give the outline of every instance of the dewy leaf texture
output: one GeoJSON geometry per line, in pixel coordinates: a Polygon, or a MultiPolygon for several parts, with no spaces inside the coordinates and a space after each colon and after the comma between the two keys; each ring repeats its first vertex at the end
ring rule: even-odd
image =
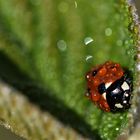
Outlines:
{"type": "MultiPolygon", "coordinates": [[[[112,0],[105,1],[103,0],[78,0],[74,1],[70,0],[66,1],[62,0],[12,0],[8,1],[4,0],[0,0],[0,75],[1,79],[15,88],[28,97],[29,101],[39,107],[43,112],[47,112],[54,116],[62,123],[72,128],[84,137],[91,139],[111,140],[115,140],[128,125],[128,112],[112,114],[113,113],[104,113],[93,105],[89,100],[84,97],[85,89],[86,91],[85,75],[88,70],[95,65],[103,63],[108,60],[111,60],[119,63],[134,73],[134,67],[135,63],[134,58],[136,52],[135,48],[136,42],[133,27],[133,22],[130,11],[130,7],[127,1],[123,0],[116,1],[112,0]]],[[[14,127],[13,131],[22,136],[22,132],[14,127]]],[[[29,133],[31,134],[29,139],[34,139],[34,133],[29,133]]],[[[29,130],[30,124],[28,127],[23,128],[29,130]]],[[[18,118],[18,114],[16,114],[15,119],[18,118]]],[[[5,119],[5,123],[10,121],[5,119]]],[[[22,116],[23,120],[27,118],[22,116]]],[[[29,124],[35,122],[28,122],[29,124]]],[[[41,132],[42,136],[44,132],[41,132]]]]}

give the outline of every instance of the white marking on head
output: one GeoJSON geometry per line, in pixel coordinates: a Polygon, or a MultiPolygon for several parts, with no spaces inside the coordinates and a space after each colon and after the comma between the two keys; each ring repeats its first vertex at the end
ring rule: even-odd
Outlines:
{"type": "Polygon", "coordinates": [[[119,108],[123,108],[123,106],[119,103],[114,105],[116,106],[115,107],[119,108]]]}
{"type": "Polygon", "coordinates": [[[106,100],[106,93],[105,91],[102,95],[105,100],[106,100]]]}
{"type": "Polygon", "coordinates": [[[122,86],[121,86],[124,91],[127,90],[131,89],[130,88],[128,84],[126,83],[128,82],[123,82],[122,86]]]}
{"type": "Polygon", "coordinates": [[[107,83],[105,85],[106,89],[113,83],[111,82],[107,83]]]}

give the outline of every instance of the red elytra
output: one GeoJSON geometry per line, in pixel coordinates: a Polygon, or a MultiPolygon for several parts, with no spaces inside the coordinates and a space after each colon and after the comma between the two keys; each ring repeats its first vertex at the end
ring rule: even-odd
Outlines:
{"type": "Polygon", "coordinates": [[[106,98],[105,96],[100,94],[98,91],[98,87],[101,83],[105,83],[108,84],[112,83],[118,79],[119,79],[123,76],[124,72],[120,65],[120,64],[109,61],[105,62],[104,64],[93,67],[87,74],[86,76],[87,82],[88,92],[87,97],[92,101],[101,109],[107,112],[111,111],[110,110],[110,108],[106,100],[106,98]]]}

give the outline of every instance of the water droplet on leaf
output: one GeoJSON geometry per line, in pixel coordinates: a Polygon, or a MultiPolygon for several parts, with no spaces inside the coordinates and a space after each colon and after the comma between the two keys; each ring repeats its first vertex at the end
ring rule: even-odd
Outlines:
{"type": "Polygon", "coordinates": [[[123,45],[123,41],[121,40],[117,40],[116,44],[119,46],[122,46],[123,45]]]}
{"type": "Polygon", "coordinates": [[[89,62],[91,62],[93,58],[93,56],[91,55],[87,55],[86,57],[86,61],[89,62]]]}
{"type": "Polygon", "coordinates": [[[57,46],[60,51],[65,51],[67,49],[67,45],[65,41],[64,40],[60,40],[57,42],[57,46]]]}
{"type": "Polygon", "coordinates": [[[77,1],[75,1],[74,4],[75,4],[75,8],[77,8],[77,1]]]}
{"type": "Polygon", "coordinates": [[[112,29],[110,28],[106,28],[105,31],[105,35],[107,36],[111,36],[112,34],[112,29]]]}
{"type": "Polygon", "coordinates": [[[112,127],[112,124],[109,124],[107,125],[109,129],[110,128],[112,127]]]}
{"type": "Polygon", "coordinates": [[[123,118],[123,116],[120,116],[120,120],[124,119],[123,118]]]}
{"type": "Polygon", "coordinates": [[[116,131],[120,130],[118,129],[120,128],[116,128],[116,131]]]}
{"type": "Polygon", "coordinates": [[[84,40],[85,45],[87,45],[92,42],[93,42],[93,38],[89,37],[86,37],[84,40]]]}
{"type": "Polygon", "coordinates": [[[127,45],[129,44],[129,41],[127,40],[125,40],[124,44],[127,45]]]}

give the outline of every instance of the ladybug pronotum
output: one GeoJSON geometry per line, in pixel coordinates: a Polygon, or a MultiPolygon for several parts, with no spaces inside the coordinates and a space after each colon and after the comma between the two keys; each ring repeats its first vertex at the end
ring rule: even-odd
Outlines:
{"type": "Polygon", "coordinates": [[[97,66],[96,66],[89,71],[86,76],[87,84],[87,89],[86,96],[94,102],[98,107],[104,111],[109,112],[114,112],[123,111],[130,108],[130,100],[132,89],[132,80],[129,76],[128,73],[125,72],[120,65],[120,64],[109,61],[101,65],[97,66]]]}

